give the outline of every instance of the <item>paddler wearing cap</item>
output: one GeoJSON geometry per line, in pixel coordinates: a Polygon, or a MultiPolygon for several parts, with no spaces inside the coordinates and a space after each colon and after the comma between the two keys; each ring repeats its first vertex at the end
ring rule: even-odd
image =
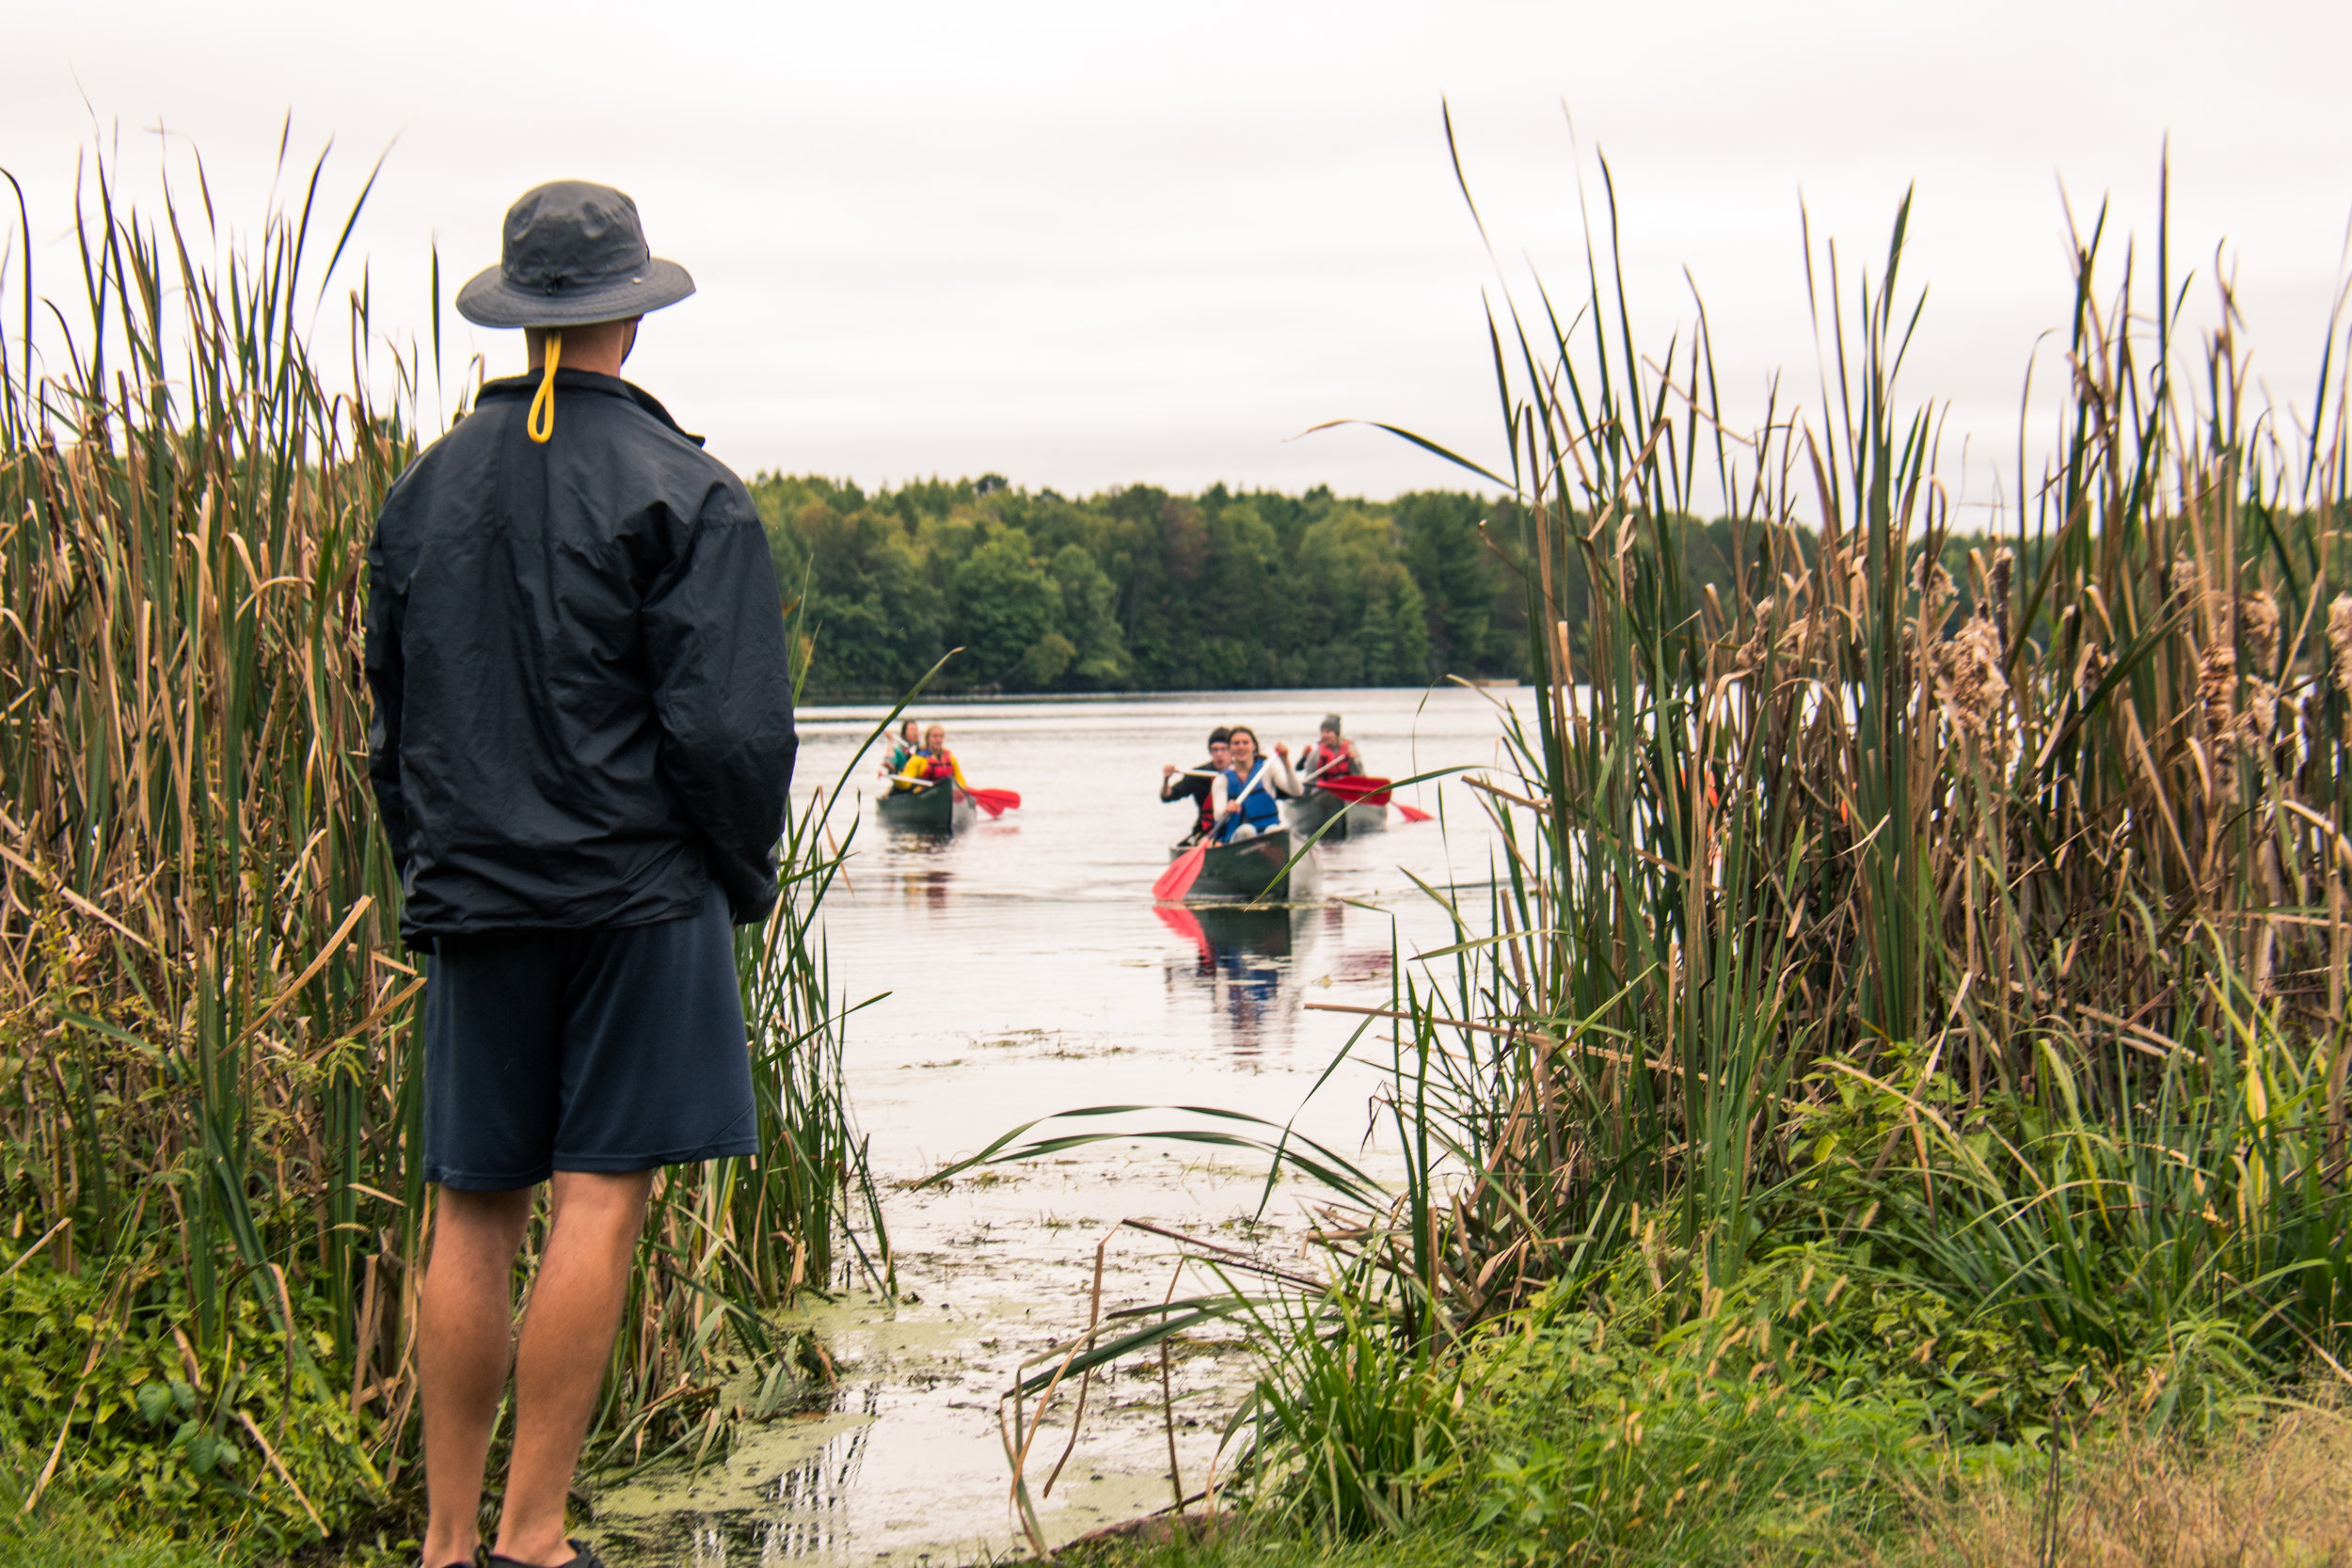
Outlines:
{"type": "Polygon", "coordinates": [[[787,643],[769,546],[745,486],[621,372],[644,316],[694,292],[686,269],[650,255],[634,202],[611,186],[564,180],[530,190],[505,214],[501,260],[465,285],[456,305],[470,322],[525,331],[530,372],[485,384],[470,413],[416,459],[387,496],[369,551],[366,672],[374,701],[370,769],[405,895],[403,932],[426,961],[422,1169],[437,1191],[418,1338],[429,1513],[421,1568],[473,1562],[486,1452],[508,1374],[513,1266],[540,1183],[550,1183],[550,1224],[513,1356],[515,1425],[493,1565],[596,1565],[595,1553],[565,1537],[565,1499],[614,1338],[654,1169],[759,1151],[759,1127],[733,957],[733,927],[764,919],[776,899],[777,848],[796,748],[787,643]]]}
{"type": "Polygon", "coordinates": [[[1317,740],[1302,750],[1301,763],[1310,778],[1359,776],[1365,772],[1356,742],[1343,736],[1342,717],[1337,714],[1328,714],[1322,719],[1317,740]]]}

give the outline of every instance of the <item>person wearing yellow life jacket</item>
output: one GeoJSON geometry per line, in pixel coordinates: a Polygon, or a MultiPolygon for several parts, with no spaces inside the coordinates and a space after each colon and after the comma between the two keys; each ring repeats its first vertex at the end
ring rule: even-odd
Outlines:
{"type": "Polygon", "coordinates": [[[944,726],[934,724],[926,729],[922,748],[912,753],[900,768],[898,778],[907,782],[906,788],[935,787],[946,783],[960,788],[969,788],[953,752],[946,748],[944,726]]]}
{"type": "Polygon", "coordinates": [[[1301,764],[1310,779],[1320,779],[1362,775],[1365,770],[1356,743],[1342,735],[1342,716],[1331,714],[1323,718],[1318,740],[1302,754],[1301,764]]]}

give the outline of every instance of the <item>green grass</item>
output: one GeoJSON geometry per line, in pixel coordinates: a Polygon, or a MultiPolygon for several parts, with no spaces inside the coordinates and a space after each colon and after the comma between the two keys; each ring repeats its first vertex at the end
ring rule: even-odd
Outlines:
{"type": "Polygon", "coordinates": [[[179,1538],[160,1527],[138,1531],[102,1526],[70,1514],[45,1517],[34,1524],[0,1527],[0,1568],[212,1568],[220,1561],[216,1549],[205,1544],[179,1538]]]}
{"type": "MultiPolygon", "coordinates": [[[[1997,1463],[1916,1466],[1915,1476],[1845,1468],[1885,1458],[1890,1445],[1818,1436],[1803,1445],[1802,1465],[1821,1478],[1758,1505],[1739,1495],[1690,1497],[1658,1524],[1648,1543],[1582,1541],[1568,1546],[1505,1531],[1466,1536],[1459,1516],[1433,1518],[1395,1535],[1332,1541],[1298,1534],[1260,1517],[1231,1513],[1213,1523],[1194,1519],[1182,1536],[1152,1528],[1063,1552],[1063,1560],[1134,1568],[1353,1568],[1357,1565],[1613,1563],[1735,1564],[1749,1568],[2009,1568],[2055,1560],[2113,1568],[2206,1568],[2222,1561],[2255,1568],[2331,1568],[2352,1557],[2352,1508],[2342,1481],[2352,1461],[2352,1423],[2335,1407],[2284,1409],[2247,1419],[2203,1442],[2111,1433],[2063,1441],[2055,1465],[2041,1452],[1999,1456],[1997,1463]]],[[[1743,1468],[1760,1481],[1800,1445],[1775,1432],[1743,1468]]]]}

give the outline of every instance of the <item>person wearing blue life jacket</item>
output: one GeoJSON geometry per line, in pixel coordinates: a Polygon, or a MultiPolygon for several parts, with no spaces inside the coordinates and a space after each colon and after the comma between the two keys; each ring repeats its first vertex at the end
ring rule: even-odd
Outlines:
{"type": "Polygon", "coordinates": [[[1212,809],[1218,824],[1215,842],[1229,843],[1256,836],[1280,827],[1279,797],[1295,798],[1302,792],[1288,757],[1287,747],[1278,743],[1273,760],[1260,755],[1255,733],[1246,726],[1234,726],[1229,739],[1231,764],[1212,783],[1212,809]]]}

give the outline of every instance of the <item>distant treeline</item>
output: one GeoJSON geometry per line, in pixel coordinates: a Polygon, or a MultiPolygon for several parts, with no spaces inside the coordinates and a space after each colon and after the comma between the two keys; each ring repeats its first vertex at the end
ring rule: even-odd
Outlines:
{"type": "MultiPolygon", "coordinates": [[[[951,648],[961,647],[932,690],[1045,692],[1418,685],[1447,677],[1522,677],[1527,667],[1526,593],[1518,565],[1522,534],[1515,503],[1461,492],[1419,491],[1384,503],[1339,498],[1321,485],[1299,496],[1217,487],[1188,497],[1140,484],[1079,499],[1015,487],[997,475],[874,491],[820,478],[763,474],[752,482],[787,600],[805,594],[813,641],[809,695],[834,698],[901,692],[951,648]]],[[[1727,599],[1744,570],[1750,592],[1765,592],[1750,539],[1725,520],[1677,519],[1682,598],[1695,610],[1710,586],[1727,599]]],[[[1555,591],[1579,648],[1590,596],[1575,554],[1562,562],[1555,591]]],[[[1944,553],[1967,600],[1966,541],[1952,540],[1944,553]]]]}
{"type": "Polygon", "coordinates": [[[1416,685],[1445,675],[1516,676],[1525,658],[1523,590],[1480,534],[1496,503],[1471,494],[1425,492],[1381,502],[1342,499],[1323,486],[1297,497],[1217,487],[1189,498],[1141,485],[1080,499],[1013,487],[1001,478],[922,483],[873,493],[818,478],[764,475],[753,482],[787,598],[805,589],[815,639],[810,691],[828,695],[902,689],[952,647],[963,648],[933,689],[1051,691],[1416,685]]]}

